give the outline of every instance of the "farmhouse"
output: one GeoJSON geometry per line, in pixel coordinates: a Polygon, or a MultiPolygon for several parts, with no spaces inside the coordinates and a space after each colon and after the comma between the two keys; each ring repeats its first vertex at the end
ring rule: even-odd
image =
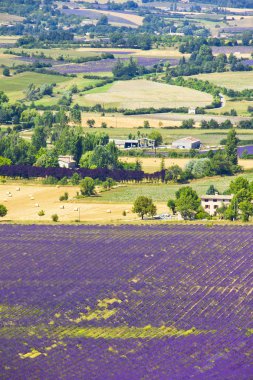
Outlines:
{"type": "Polygon", "coordinates": [[[215,215],[217,211],[217,209],[223,206],[223,205],[227,206],[230,204],[233,197],[233,195],[220,195],[216,193],[215,195],[205,195],[201,196],[201,205],[204,209],[209,215],[215,215]]]}
{"type": "Polygon", "coordinates": [[[119,140],[121,139],[110,139],[110,141],[113,141],[117,147],[122,149],[137,148],[150,148],[154,149],[155,145],[155,140],[149,139],[145,137],[137,139],[135,139],[119,140]]]}
{"type": "Polygon", "coordinates": [[[180,139],[173,142],[172,144],[172,148],[183,149],[196,149],[200,148],[201,143],[200,140],[196,139],[192,137],[187,137],[180,139]]]}
{"type": "Polygon", "coordinates": [[[61,168],[63,168],[74,169],[76,166],[76,162],[73,157],[74,156],[59,156],[58,159],[58,163],[61,168]]]}

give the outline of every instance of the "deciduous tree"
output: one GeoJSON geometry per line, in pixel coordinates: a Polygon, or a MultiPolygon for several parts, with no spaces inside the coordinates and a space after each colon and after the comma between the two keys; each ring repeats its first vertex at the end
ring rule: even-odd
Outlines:
{"type": "Polygon", "coordinates": [[[134,205],[132,210],[135,214],[136,212],[142,219],[143,221],[144,216],[147,215],[153,217],[156,213],[156,207],[153,203],[152,199],[144,196],[140,196],[135,200],[134,205]]]}

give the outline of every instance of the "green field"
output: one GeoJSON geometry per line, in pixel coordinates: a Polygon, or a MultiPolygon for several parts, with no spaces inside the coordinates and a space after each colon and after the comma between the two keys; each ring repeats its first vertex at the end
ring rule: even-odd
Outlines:
{"type": "MultiPolygon", "coordinates": [[[[99,53],[91,51],[82,51],[77,49],[69,48],[56,48],[42,49],[38,48],[34,49],[26,49],[22,47],[23,48],[11,48],[11,51],[15,52],[18,56],[22,51],[30,55],[34,54],[35,55],[42,54],[42,53],[48,58],[56,59],[60,56],[63,56],[65,59],[70,58],[74,58],[89,57],[93,56],[100,55],[99,53]]],[[[0,51],[4,52],[4,49],[1,49],[0,51]]]]}
{"type": "Polygon", "coordinates": [[[9,97],[11,102],[21,99],[24,97],[23,91],[27,88],[29,84],[33,83],[37,86],[40,86],[44,84],[56,83],[54,90],[55,97],[46,97],[42,99],[36,103],[46,105],[51,105],[55,104],[64,93],[70,90],[73,85],[77,85],[78,89],[81,90],[86,86],[93,85],[99,82],[99,80],[85,79],[80,76],[75,78],[67,77],[59,75],[54,75],[42,74],[31,72],[25,72],[8,78],[6,77],[1,78],[0,83],[0,90],[4,91],[9,97]]]}
{"type": "Polygon", "coordinates": [[[32,72],[25,72],[11,77],[7,77],[1,78],[0,83],[0,90],[4,91],[9,97],[11,102],[13,102],[24,98],[24,90],[32,83],[37,86],[40,86],[44,84],[60,83],[64,82],[69,81],[69,78],[62,76],[54,75],[40,74],[32,72]]]}
{"type": "MultiPolygon", "coordinates": [[[[152,198],[156,202],[166,202],[168,198],[175,196],[175,192],[180,188],[187,185],[171,184],[157,184],[144,183],[140,184],[123,185],[115,189],[102,193],[100,197],[90,198],[83,202],[89,202],[96,203],[100,202],[123,203],[134,202],[137,196],[144,195],[152,198]]],[[[230,177],[220,177],[206,178],[198,180],[191,181],[189,185],[195,190],[196,190],[199,196],[205,194],[211,183],[221,192],[225,191],[229,186],[230,182],[236,177],[230,177]]],[[[241,174],[252,182],[253,179],[253,173],[241,174]]]]}
{"type": "Polygon", "coordinates": [[[227,88],[233,89],[239,91],[247,88],[252,89],[253,87],[253,71],[247,71],[245,72],[231,72],[215,73],[201,74],[193,76],[191,76],[202,80],[206,80],[219,86],[223,86],[227,88]]]}

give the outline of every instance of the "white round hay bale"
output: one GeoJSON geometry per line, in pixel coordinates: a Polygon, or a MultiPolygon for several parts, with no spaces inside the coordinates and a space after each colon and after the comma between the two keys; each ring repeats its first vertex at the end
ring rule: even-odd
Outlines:
{"type": "Polygon", "coordinates": [[[78,211],[78,210],[77,206],[75,209],[74,207],[74,211],[78,211]]]}
{"type": "Polygon", "coordinates": [[[8,202],[8,200],[6,199],[4,199],[4,202],[8,202]]]}
{"type": "Polygon", "coordinates": [[[5,193],[8,195],[11,193],[8,191],[5,193]]]}
{"type": "Polygon", "coordinates": [[[9,193],[8,197],[12,197],[12,195],[13,194],[9,193]]]}
{"type": "Polygon", "coordinates": [[[129,210],[125,210],[126,213],[129,213],[129,210]]]}
{"type": "Polygon", "coordinates": [[[34,200],[34,197],[30,197],[31,200],[34,200]]]}
{"type": "Polygon", "coordinates": [[[35,207],[39,207],[40,205],[37,203],[35,203],[35,207]]]}
{"type": "Polygon", "coordinates": [[[64,209],[65,208],[63,204],[62,206],[61,204],[60,209],[64,209]]]}
{"type": "Polygon", "coordinates": [[[17,186],[16,191],[20,191],[20,187],[18,187],[17,186]]]}
{"type": "Polygon", "coordinates": [[[111,213],[111,210],[109,209],[106,210],[107,213],[111,213]]]}

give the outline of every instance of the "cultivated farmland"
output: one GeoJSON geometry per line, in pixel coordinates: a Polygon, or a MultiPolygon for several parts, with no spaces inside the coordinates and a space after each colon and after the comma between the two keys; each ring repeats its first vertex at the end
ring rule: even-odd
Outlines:
{"type": "MultiPolygon", "coordinates": [[[[6,13],[0,13],[0,25],[8,25],[12,23],[15,23],[20,22],[24,20],[24,18],[19,16],[13,15],[6,13]]],[[[0,36],[0,40],[1,42],[1,38],[0,36]]]]}
{"type": "Polygon", "coordinates": [[[79,379],[176,379],[250,379],[253,371],[252,356],[253,352],[252,305],[252,227],[162,226],[87,227],[78,226],[2,226],[0,228],[1,259],[0,276],[1,285],[0,370],[3,379],[79,379]]]}
{"type": "Polygon", "coordinates": [[[110,11],[98,10],[94,10],[82,8],[78,8],[80,9],[63,9],[62,12],[67,15],[74,15],[82,17],[86,19],[90,19],[91,23],[95,22],[95,23],[102,17],[100,16],[106,15],[108,18],[108,20],[111,25],[119,26],[123,26],[135,28],[143,24],[143,17],[137,15],[132,13],[110,11]]]}
{"type": "Polygon", "coordinates": [[[117,105],[115,106],[131,109],[136,109],[146,107],[153,107],[158,108],[162,107],[203,106],[212,103],[212,97],[211,95],[194,90],[177,86],[173,86],[165,84],[152,82],[145,80],[134,80],[132,81],[119,81],[113,84],[109,90],[105,93],[98,93],[85,95],[79,103],[86,102],[90,104],[96,104],[98,103],[108,105],[117,105]]]}

